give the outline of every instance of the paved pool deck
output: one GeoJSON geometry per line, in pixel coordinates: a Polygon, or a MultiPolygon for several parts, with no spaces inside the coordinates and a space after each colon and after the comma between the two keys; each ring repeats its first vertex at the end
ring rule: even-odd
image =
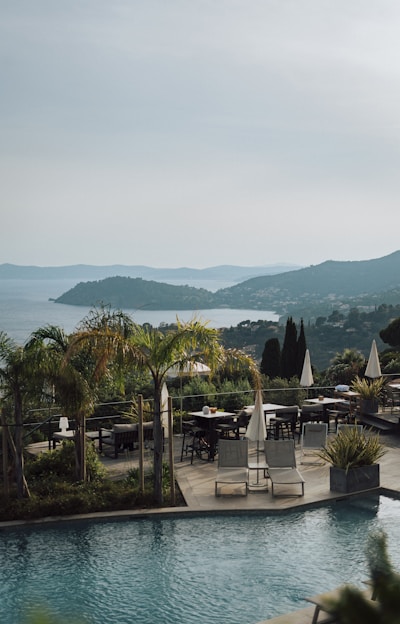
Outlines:
{"type": "MultiPolygon", "coordinates": [[[[182,438],[174,435],[175,476],[187,505],[185,508],[172,508],[157,510],[157,513],[213,512],[238,511],[278,511],[321,503],[321,502],[343,498],[342,494],[331,492],[329,488],[329,464],[323,463],[319,459],[308,454],[302,458],[300,445],[296,443],[296,454],[297,466],[306,481],[303,497],[290,495],[300,490],[298,486],[291,486],[286,492],[281,485],[279,494],[289,494],[285,496],[272,497],[270,488],[251,486],[257,482],[257,471],[250,471],[250,490],[247,496],[239,496],[245,489],[241,486],[223,486],[223,495],[215,497],[215,478],[217,470],[217,462],[207,462],[195,458],[192,465],[189,456],[180,461],[182,438]]],[[[400,493],[400,434],[396,435],[380,435],[387,452],[380,461],[380,475],[381,487],[400,493]]],[[[115,478],[122,478],[131,467],[137,466],[137,452],[131,453],[120,454],[118,459],[102,456],[102,462],[106,467],[109,475],[115,478]]],[[[256,461],[256,445],[250,442],[249,453],[251,461],[256,461]]],[[[265,485],[269,484],[263,478],[262,471],[259,471],[259,482],[265,485]]],[[[152,459],[150,449],[146,456],[147,465],[151,465],[152,459]]],[[[166,448],[165,459],[169,456],[166,448]]]]}

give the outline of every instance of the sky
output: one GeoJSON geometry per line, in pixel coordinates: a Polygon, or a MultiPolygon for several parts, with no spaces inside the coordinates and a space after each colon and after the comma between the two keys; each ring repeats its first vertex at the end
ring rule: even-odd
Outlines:
{"type": "Polygon", "coordinates": [[[1,202],[0,263],[46,266],[78,264],[115,264],[202,268],[225,264],[260,266],[285,263],[307,266],[330,260],[363,260],[385,256],[399,249],[400,147],[400,3],[396,0],[34,0],[0,0],[0,192],[1,202]]]}

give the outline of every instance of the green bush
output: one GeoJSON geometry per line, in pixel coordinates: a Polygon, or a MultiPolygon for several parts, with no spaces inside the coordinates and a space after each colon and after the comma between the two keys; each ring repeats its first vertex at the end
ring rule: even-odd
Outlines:
{"type": "MultiPolygon", "coordinates": [[[[168,496],[170,492],[170,473],[169,464],[163,461],[162,485],[163,495],[168,496]]],[[[139,468],[133,468],[128,471],[126,481],[135,491],[139,491],[139,468]]],[[[144,485],[144,493],[147,497],[152,496],[153,490],[154,473],[153,469],[147,474],[145,474],[144,485]]]]}
{"type": "Polygon", "coordinates": [[[250,383],[247,379],[242,379],[235,382],[234,381],[226,380],[222,382],[219,388],[219,392],[223,393],[217,397],[217,408],[230,412],[235,412],[242,409],[246,405],[252,402],[252,387],[250,383]]]}
{"type": "MultiPolygon", "coordinates": [[[[54,517],[79,514],[126,509],[133,509],[139,505],[138,494],[127,481],[114,481],[108,480],[89,483],[69,484],[60,480],[53,479],[53,491],[46,491],[46,486],[36,487],[32,485],[30,498],[19,500],[11,496],[6,500],[0,496],[0,521],[13,520],[29,520],[47,517],[54,517]]],[[[142,497],[141,506],[152,503],[142,497]]]]}
{"type": "MultiPolygon", "coordinates": [[[[44,452],[27,461],[26,466],[26,477],[29,484],[34,483],[50,488],[52,483],[57,482],[60,478],[64,481],[72,483],[76,481],[75,458],[75,445],[73,441],[68,440],[62,442],[62,445],[57,449],[44,452]]],[[[86,445],[86,465],[88,480],[91,481],[104,478],[106,471],[99,458],[93,443],[89,441],[86,445]]]]}
{"type": "MultiPolygon", "coordinates": [[[[64,463],[53,461],[55,456],[63,455],[63,448],[52,452],[37,465],[33,461],[35,476],[30,485],[31,497],[28,499],[17,500],[15,490],[11,492],[9,497],[0,496],[0,521],[15,520],[32,520],[47,517],[55,517],[98,512],[155,507],[153,488],[153,471],[146,475],[144,492],[139,492],[139,474],[137,468],[130,470],[126,479],[118,480],[98,479],[85,483],[77,483],[65,480],[63,475],[56,474],[59,469],[64,467],[64,463]],[[43,470],[51,465],[52,469],[51,475],[47,475],[43,470]]],[[[170,483],[170,473],[168,463],[163,463],[163,490],[165,505],[169,505],[170,483]]],[[[177,487],[177,498],[180,505],[185,504],[180,492],[177,487]]]]}
{"type": "Polygon", "coordinates": [[[204,405],[215,405],[217,400],[216,395],[217,389],[215,385],[200,376],[194,376],[188,380],[188,382],[184,384],[183,389],[184,402],[183,407],[187,412],[201,410],[204,405]]]}
{"type": "Polygon", "coordinates": [[[299,379],[295,377],[289,380],[281,378],[275,378],[271,380],[264,378],[263,381],[263,388],[268,391],[264,393],[264,402],[288,405],[296,405],[301,406],[307,396],[307,391],[300,387],[299,386],[299,379]]]}

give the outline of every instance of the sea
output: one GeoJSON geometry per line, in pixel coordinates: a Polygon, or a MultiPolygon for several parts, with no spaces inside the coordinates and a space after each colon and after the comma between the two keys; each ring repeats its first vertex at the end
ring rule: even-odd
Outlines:
{"type": "MultiPolygon", "coordinates": [[[[53,300],[76,285],[78,279],[46,279],[40,280],[6,279],[0,280],[0,331],[4,332],[18,344],[25,344],[32,332],[47,325],[55,325],[64,329],[67,334],[72,333],[82,320],[90,311],[89,307],[68,305],[56,303],[53,300]]],[[[261,320],[279,321],[279,315],[272,311],[239,309],[223,309],[194,310],[190,311],[170,310],[157,311],[124,309],[132,318],[138,324],[148,323],[155,327],[175,322],[177,317],[182,321],[188,321],[195,316],[215,328],[234,327],[240,323],[247,320],[254,322],[261,320]]],[[[222,288],[233,286],[233,282],[212,280],[194,280],[190,281],[168,280],[168,283],[176,285],[188,285],[199,288],[204,288],[213,292],[222,288]]]]}

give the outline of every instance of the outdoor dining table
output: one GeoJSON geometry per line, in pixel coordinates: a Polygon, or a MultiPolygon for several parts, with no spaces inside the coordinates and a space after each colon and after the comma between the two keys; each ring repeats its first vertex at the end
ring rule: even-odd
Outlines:
{"type": "MultiPolygon", "coordinates": [[[[275,426],[275,437],[278,438],[279,422],[280,424],[279,417],[279,410],[287,409],[287,405],[276,404],[272,403],[264,403],[262,406],[264,413],[266,421],[266,425],[268,429],[271,419],[276,419],[275,426]]],[[[247,413],[251,414],[255,406],[253,405],[249,405],[244,408],[247,413]]]]}
{"type": "MultiPolygon", "coordinates": [[[[49,438],[49,450],[52,442],[52,448],[55,449],[57,442],[61,442],[65,440],[75,440],[75,430],[67,430],[63,431],[57,431],[52,434],[51,441],[49,438]]],[[[86,431],[85,436],[93,440],[99,440],[99,431],[86,431]]]]}
{"type": "Polygon", "coordinates": [[[359,393],[351,390],[346,391],[335,391],[335,396],[344,399],[346,403],[348,403],[350,417],[353,417],[357,409],[357,403],[360,397],[359,393]]]}
{"type": "Polygon", "coordinates": [[[213,413],[204,414],[202,410],[195,412],[190,412],[190,416],[194,417],[199,427],[207,431],[208,435],[209,450],[208,455],[209,460],[214,460],[216,452],[218,436],[216,429],[218,422],[225,419],[229,419],[236,416],[237,414],[223,411],[217,411],[213,413]]]}
{"type": "MultiPolygon", "coordinates": [[[[275,417],[275,415],[279,413],[279,410],[285,409],[289,406],[285,405],[269,403],[262,404],[262,406],[266,419],[266,423],[268,426],[269,419],[275,417]]],[[[249,405],[244,408],[247,413],[251,414],[255,406],[253,405],[249,405]]]]}
{"type": "Polygon", "coordinates": [[[345,404],[348,402],[343,398],[335,398],[325,397],[322,399],[318,398],[308,399],[305,400],[306,403],[311,404],[322,405],[323,410],[323,414],[326,419],[327,415],[327,409],[339,403],[345,404]]]}

